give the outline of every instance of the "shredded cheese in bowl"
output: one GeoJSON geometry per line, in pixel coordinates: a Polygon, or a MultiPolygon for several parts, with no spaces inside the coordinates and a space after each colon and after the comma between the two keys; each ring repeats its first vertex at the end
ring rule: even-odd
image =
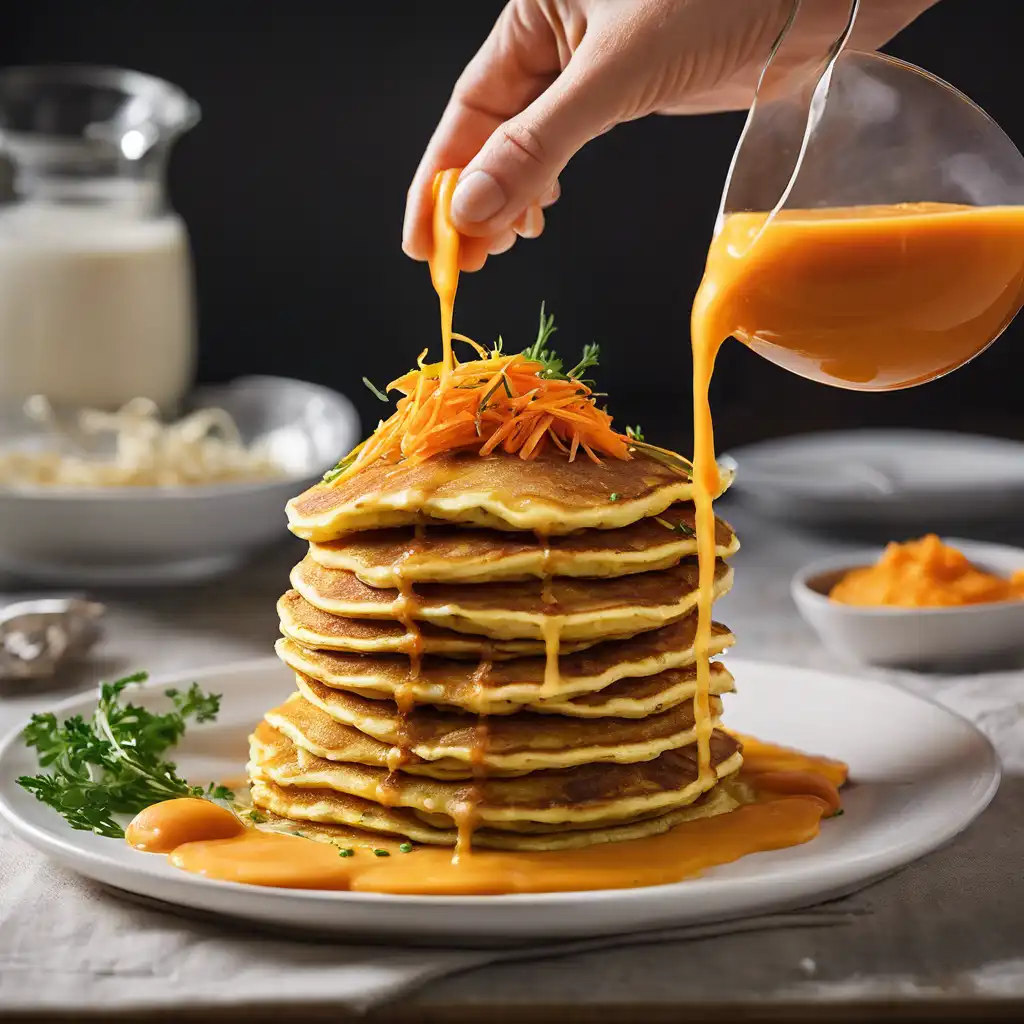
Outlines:
{"type": "Polygon", "coordinates": [[[286,475],[260,443],[247,446],[230,414],[220,408],[200,409],[169,425],[161,421],[157,406],[148,399],[134,399],[115,412],[82,409],[70,421],[60,418],[44,396],[34,396],[25,403],[25,415],[48,432],[46,444],[0,450],[0,486],[105,487],[183,487],[268,480],[286,475]]]}

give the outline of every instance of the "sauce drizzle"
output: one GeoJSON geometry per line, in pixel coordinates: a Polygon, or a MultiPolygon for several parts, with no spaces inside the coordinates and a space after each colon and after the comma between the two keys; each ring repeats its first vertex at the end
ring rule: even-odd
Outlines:
{"type": "Polygon", "coordinates": [[[423,640],[416,614],[416,596],[414,587],[405,572],[405,566],[422,551],[424,543],[424,528],[417,524],[410,544],[394,563],[392,571],[400,595],[395,604],[396,616],[403,626],[409,638],[408,647],[409,668],[405,677],[395,688],[395,702],[398,715],[397,742],[388,753],[388,774],[377,787],[377,798],[381,804],[393,805],[399,780],[396,773],[411,757],[411,743],[409,725],[409,716],[415,704],[415,684],[422,674],[423,640]]]}
{"type": "Polygon", "coordinates": [[[439,299],[443,353],[441,376],[442,383],[446,382],[453,367],[452,340],[454,302],[458,286],[460,237],[450,218],[451,199],[462,169],[448,169],[438,173],[433,184],[433,246],[429,262],[432,283],[439,299]]]}
{"type": "Polygon", "coordinates": [[[839,806],[836,788],[846,777],[841,764],[747,739],[748,752],[740,778],[757,791],[756,799],[722,815],[683,823],[662,834],[624,842],[599,844],[576,850],[509,853],[484,849],[453,860],[450,847],[411,847],[378,835],[338,829],[336,845],[246,826],[228,809],[193,797],[167,801],[142,811],[128,829],[127,840],[138,849],[169,853],[171,863],[181,869],[207,877],[258,885],[303,889],[336,889],[398,894],[469,895],[629,888],[675,882],[750,854],[802,844],[817,836],[822,818],[839,806]],[[353,852],[339,857],[339,847],[353,852]]]}
{"type": "Polygon", "coordinates": [[[924,382],[964,363],[997,336],[1019,309],[1024,293],[1024,207],[982,208],[935,203],[825,209],[726,214],[710,244],[705,272],[692,307],[691,338],[693,364],[693,484],[699,569],[695,710],[700,772],[710,771],[708,700],[712,591],[715,564],[713,499],[721,489],[708,389],[720,346],[733,335],[763,356],[803,376],[854,389],[883,390],[924,382]]]}
{"type": "MultiPolygon", "coordinates": [[[[486,762],[490,739],[489,725],[486,714],[477,712],[470,755],[473,778],[472,784],[468,787],[456,812],[457,839],[452,862],[457,862],[472,852],[472,835],[479,821],[478,807],[484,798],[484,787],[487,776],[486,762]]],[[[482,658],[473,674],[472,680],[478,708],[483,705],[486,684],[492,671],[492,662],[482,658]]]]}

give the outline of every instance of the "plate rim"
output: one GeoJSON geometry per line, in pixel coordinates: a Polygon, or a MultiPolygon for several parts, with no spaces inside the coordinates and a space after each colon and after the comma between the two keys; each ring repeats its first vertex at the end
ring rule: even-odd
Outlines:
{"type": "MultiPolygon", "coordinates": [[[[761,479],[749,484],[743,472],[743,461],[770,455],[778,448],[781,456],[798,454],[801,448],[809,445],[821,447],[837,441],[844,443],[860,441],[893,444],[926,443],[933,446],[944,444],[997,447],[1001,455],[1021,455],[1024,451],[1024,441],[991,435],[951,430],[932,430],[920,428],[865,427],[788,434],[751,442],[728,450],[720,457],[732,459],[738,468],[732,490],[742,494],[790,499],[796,496],[817,506],[834,506],[841,503],[855,502],[858,508],[869,507],[880,511],[962,492],[954,486],[932,483],[903,482],[891,493],[868,493],[849,486],[832,489],[810,489],[802,486],[766,485],[761,479]]],[[[1024,490],[1024,476],[1007,481],[995,479],[972,484],[972,491],[1015,495],[1024,490]]]]}
{"type": "Polygon", "coordinates": [[[1019,452],[1024,451],[1024,441],[1016,439],[965,431],[949,430],[935,430],[911,427],[855,427],[846,429],[825,430],[786,434],[750,442],[730,449],[722,454],[734,457],[736,452],[757,453],[777,447],[799,446],[804,443],[817,443],[835,440],[851,441],[858,440],[881,440],[896,437],[940,443],[944,441],[965,442],[976,444],[994,445],[1008,452],[1013,449],[1019,452]]]}
{"type": "MultiPolygon", "coordinates": [[[[657,885],[614,889],[466,896],[402,895],[344,890],[290,889],[195,877],[182,872],[182,877],[169,876],[172,887],[214,886],[218,890],[258,896],[263,902],[333,902],[340,906],[350,902],[366,905],[434,907],[453,910],[489,907],[541,910],[567,903],[621,901],[642,902],[654,893],[664,896],[678,892],[680,887],[706,890],[723,884],[722,879],[694,878],[657,885]]],[[[907,699],[932,706],[979,741],[985,760],[985,786],[966,810],[934,832],[858,857],[860,883],[845,885],[852,892],[946,845],[975,821],[990,806],[1002,779],[1001,759],[990,739],[971,721],[930,696],[920,694],[885,680],[765,660],[729,657],[730,667],[740,671],[783,671],[808,680],[823,677],[885,693],[894,692],[907,699]]],[[[77,832],[67,827],[67,836],[54,833],[22,817],[8,801],[4,791],[17,782],[0,776],[0,816],[18,838],[79,874],[96,879],[70,864],[75,860],[97,865],[118,866],[112,858],[74,843],[77,832]]],[[[274,655],[235,661],[195,670],[156,674],[141,685],[150,691],[199,680],[204,677],[269,670],[282,665],[274,655]]],[[[93,698],[94,690],[78,692],[42,710],[59,715],[80,710],[83,702],[93,698]]],[[[27,719],[0,738],[0,768],[19,740],[27,719]]],[[[764,883],[764,877],[752,875],[728,880],[728,886],[742,895],[764,883]]],[[[168,882],[168,877],[141,860],[132,872],[168,882]]],[[[829,870],[828,866],[806,865],[806,876],[829,870]]],[[[828,890],[822,879],[821,893],[838,888],[835,882],[828,890]]],[[[804,905],[812,905],[818,898],[810,897],[804,905]]]]}

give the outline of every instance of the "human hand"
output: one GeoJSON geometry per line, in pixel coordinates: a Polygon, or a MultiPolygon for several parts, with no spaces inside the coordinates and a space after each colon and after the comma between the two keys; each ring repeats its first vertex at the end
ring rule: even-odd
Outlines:
{"type": "MultiPolygon", "coordinates": [[[[544,210],[559,198],[558,174],[582,146],[615,125],[653,113],[704,113],[748,108],[772,46],[790,14],[793,0],[510,0],[487,39],[462,74],[424,154],[408,193],[403,238],[404,251],[414,259],[427,260],[431,249],[432,182],[438,170],[465,167],[452,199],[452,221],[464,237],[460,258],[462,270],[479,270],[488,256],[508,250],[518,237],[536,238],[544,228],[544,210]]],[[[850,46],[875,50],[938,0],[863,0],[850,46]]],[[[785,51],[797,62],[816,59],[826,50],[849,7],[849,0],[802,0],[811,10],[798,24],[802,32],[785,51]]]]}

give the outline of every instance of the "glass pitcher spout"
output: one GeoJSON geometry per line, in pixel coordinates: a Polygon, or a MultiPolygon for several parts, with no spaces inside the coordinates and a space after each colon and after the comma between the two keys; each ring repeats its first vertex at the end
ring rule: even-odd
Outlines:
{"type": "Polygon", "coordinates": [[[173,142],[200,120],[199,107],[181,88],[153,76],[123,69],[78,65],[14,67],[0,71],[0,149],[11,163],[16,198],[79,202],[129,202],[143,206],[139,212],[159,213],[165,204],[163,183],[167,159],[173,142]]]}

